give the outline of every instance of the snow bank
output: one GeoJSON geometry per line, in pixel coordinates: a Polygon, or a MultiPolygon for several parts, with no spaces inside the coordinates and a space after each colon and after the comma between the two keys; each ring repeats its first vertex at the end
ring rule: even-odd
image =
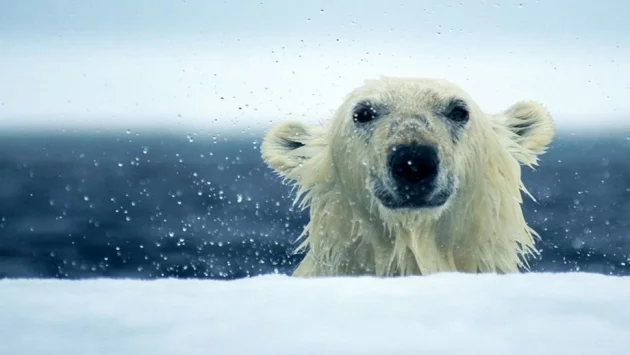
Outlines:
{"type": "Polygon", "coordinates": [[[444,274],[431,276],[389,279],[361,278],[293,279],[279,274],[232,281],[190,280],[161,280],[157,281],[113,280],[66,281],[54,280],[0,280],[0,354],[83,354],[409,354],[423,352],[434,354],[626,354],[630,346],[630,278],[576,273],[572,274],[478,275],[444,274]]]}

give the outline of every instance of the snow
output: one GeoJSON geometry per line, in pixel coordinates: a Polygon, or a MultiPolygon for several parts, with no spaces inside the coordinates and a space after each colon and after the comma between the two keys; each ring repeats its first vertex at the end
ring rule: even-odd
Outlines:
{"type": "Polygon", "coordinates": [[[626,354],[630,346],[630,278],[581,273],[561,274],[469,275],[449,273],[422,277],[380,279],[371,277],[347,278],[296,279],[281,275],[270,275],[230,281],[206,280],[158,280],[152,281],[104,279],[75,281],[63,280],[0,280],[0,354],[170,354],[416,354],[422,352],[434,354],[626,354]]]}

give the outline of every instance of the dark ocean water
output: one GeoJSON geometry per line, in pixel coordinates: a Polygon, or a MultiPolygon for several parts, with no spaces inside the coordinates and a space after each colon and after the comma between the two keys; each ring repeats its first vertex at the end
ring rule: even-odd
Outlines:
{"type": "MultiPolygon", "coordinates": [[[[149,278],[164,277],[237,278],[275,272],[289,273],[302,256],[292,254],[293,242],[307,221],[307,214],[292,209],[290,190],[262,163],[259,152],[260,136],[212,135],[189,137],[183,134],[58,134],[6,134],[0,138],[0,277],[86,278],[91,277],[116,277],[149,278]]],[[[525,169],[524,181],[538,202],[527,200],[524,206],[526,218],[542,237],[540,258],[533,261],[533,271],[583,271],[630,276],[630,145],[629,134],[570,135],[561,133],[535,172],[525,169]]]]}

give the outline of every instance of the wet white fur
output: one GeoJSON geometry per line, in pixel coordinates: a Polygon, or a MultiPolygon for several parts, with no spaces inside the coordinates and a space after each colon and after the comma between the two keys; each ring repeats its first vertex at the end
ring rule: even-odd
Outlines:
{"type": "Polygon", "coordinates": [[[299,122],[280,123],[267,133],[261,148],[264,162],[297,187],[297,198],[302,208],[310,208],[310,222],[300,237],[303,241],[299,248],[309,250],[295,272],[295,276],[372,275],[386,276],[393,275],[427,274],[444,271],[509,273],[528,268],[527,256],[537,253],[534,240],[538,236],[525,222],[521,207],[521,191],[528,194],[521,181],[521,164],[533,167],[554,136],[553,120],[542,106],[533,102],[518,102],[503,112],[493,115],[484,113],[462,89],[444,80],[383,77],[377,80],[370,80],[349,94],[332,119],[321,127],[311,127],[299,122]],[[440,171],[451,171],[457,179],[457,190],[442,208],[410,210],[391,210],[382,206],[371,190],[369,175],[387,178],[385,161],[388,145],[416,141],[435,145],[440,150],[440,171]],[[469,107],[470,120],[454,142],[449,135],[448,123],[434,112],[450,97],[463,98],[469,107]],[[355,125],[352,119],[352,109],[357,102],[365,99],[375,100],[392,106],[390,114],[372,123],[370,134],[355,125]],[[418,126],[412,119],[416,114],[429,118],[425,126],[418,126]],[[392,135],[392,127],[400,127],[392,135]]]}

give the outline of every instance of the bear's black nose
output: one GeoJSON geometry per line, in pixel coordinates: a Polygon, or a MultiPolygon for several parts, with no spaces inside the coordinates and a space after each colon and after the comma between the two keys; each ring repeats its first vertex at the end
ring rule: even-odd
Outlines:
{"type": "Polygon", "coordinates": [[[403,189],[411,193],[428,193],[433,187],[439,171],[439,160],[437,150],[433,147],[428,145],[414,144],[400,145],[392,147],[391,151],[388,158],[388,163],[392,178],[399,189],[403,189]]]}

